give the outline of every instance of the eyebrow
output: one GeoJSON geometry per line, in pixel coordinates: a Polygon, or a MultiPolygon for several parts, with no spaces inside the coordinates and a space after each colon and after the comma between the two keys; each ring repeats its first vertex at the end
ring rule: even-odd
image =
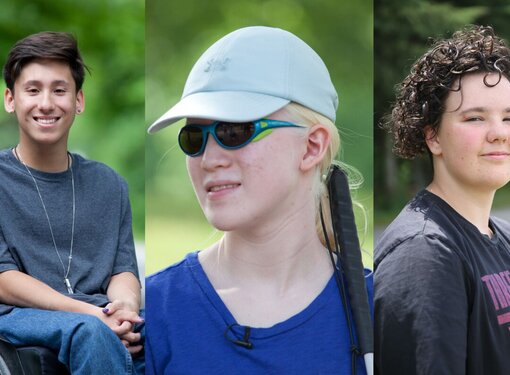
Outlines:
{"type": "MultiPolygon", "coordinates": [[[[474,112],[478,113],[482,113],[489,112],[489,110],[485,107],[473,107],[464,110],[459,113],[461,115],[465,115],[465,114],[474,112]]],[[[508,107],[504,109],[503,112],[510,112],[510,107],[508,107]]]]}
{"type": "MultiPolygon", "coordinates": [[[[65,86],[69,85],[69,82],[65,80],[56,80],[51,82],[51,85],[56,86],[61,85],[65,85],[65,86]]],[[[29,80],[23,84],[23,86],[40,85],[42,84],[42,82],[37,80],[29,80]]]]}

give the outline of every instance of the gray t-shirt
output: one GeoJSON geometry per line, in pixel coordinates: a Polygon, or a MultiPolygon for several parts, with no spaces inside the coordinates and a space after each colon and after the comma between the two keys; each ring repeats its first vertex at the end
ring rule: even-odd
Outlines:
{"type": "MultiPolygon", "coordinates": [[[[106,293],[111,276],[123,272],[131,272],[138,277],[137,265],[132,232],[131,212],[126,182],[110,168],[103,164],[85,159],[79,155],[72,154],[76,207],[73,251],[69,277],[74,290],[73,298],[99,306],[108,304],[106,293]]],[[[64,269],[56,253],[47,220],[33,180],[9,148],[0,152],[0,273],[9,270],[18,270],[30,275],[63,294],[68,294],[64,281],[64,269]]],[[[50,219],[57,247],[66,270],[71,240],[72,218],[72,195],[71,172],[47,173],[31,169],[32,175],[36,179],[50,219]]],[[[12,310],[12,306],[0,304],[0,316],[12,310]]]]}

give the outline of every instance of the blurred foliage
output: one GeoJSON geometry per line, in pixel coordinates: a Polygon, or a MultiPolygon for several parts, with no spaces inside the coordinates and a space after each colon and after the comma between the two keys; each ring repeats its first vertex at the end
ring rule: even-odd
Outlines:
{"type": "MultiPolygon", "coordinates": [[[[28,35],[42,31],[63,31],[72,33],[77,39],[84,60],[91,70],[91,74],[86,76],[84,87],[86,102],[85,112],[76,118],[70,137],[70,150],[92,159],[106,163],[127,179],[130,190],[135,236],[143,240],[145,222],[144,217],[145,206],[144,197],[144,64],[144,0],[89,0],[81,2],[70,0],[33,0],[20,2],[16,0],[3,0],[0,15],[0,60],[2,67],[9,51],[16,41],[28,35]]],[[[17,143],[18,133],[15,118],[0,111],[0,148],[11,147],[17,143]]],[[[2,91],[6,88],[2,80],[2,91]]]]}
{"type": "MultiPolygon", "coordinates": [[[[342,135],[343,149],[340,159],[360,170],[366,179],[365,186],[371,196],[373,170],[372,133],[373,93],[373,30],[372,1],[300,0],[240,0],[236,1],[176,0],[170,2],[162,0],[146,0],[146,125],[148,126],[179,100],[187,77],[194,63],[207,48],[221,37],[238,28],[254,25],[262,25],[283,28],[297,35],[311,46],[322,58],[327,66],[340,97],[340,104],[337,116],[337,124],[342,135]]],[[[198,225],[202,225],[204,219],[187,176],[185,158],[177,144],[177,134],[182,122],[146,138],[146,184],[147,222],[154,216],[167,217],[192,218],[198,225]]],[[[191,226],[185,233],[192,238],[196,234],[191,226]]],[[[147,242],[150,257],[151,241],[148,235],[147,242]]],[[[170,236],[165,236],[167,242],[174,241],[170,236]]],[[[198,245],[204,238],[197,238],[198,245]]]]}
{"type": "Polygon", "coordinates": [[[393,217],[418,190],[424,187],[431,181],[432,175],[431,163],[426,156],[412,161],[398,160],[392,153],[392,139],[378,127],[382,116],[390,112],[391,106],[395,99],[394,86],[403,80],[408,73],[413,62],[419,58],[431,45],[435,39],[448,37],[455,31],[469,24],[491,25],[496,33],[508,41],[510,36],[510,25],[508,21],[510,14],[510,6],[506,0],[494,0],[472,1],[458,0],[446,2],[441,1],[407,0],[387,0],[383,2],[377,2],[375,8],[374,34],[375,54],[374,105],[374,143],[375,151],[374,179],[375,221],[380,222],[379,218],[393,217]]]}

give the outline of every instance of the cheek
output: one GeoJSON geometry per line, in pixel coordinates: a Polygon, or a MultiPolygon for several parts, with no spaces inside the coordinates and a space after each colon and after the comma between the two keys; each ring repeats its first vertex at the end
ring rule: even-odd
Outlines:
{"type": "Polygon", "coordinates": [[[200,173],[201,170],[200,165],[199,158],[195,158],[187,157],[186,163],[189,177],[190,177],[193,187],[196,193],[197,193],[197,186],[199,186],[201,182],[201,178],[200,173]]]}
{"type": "Polygon", "coordinates": [[[22,97],[18,96],[14,102],[15,107],[17,111],[30,109],[31,107],[35,106],[36,103],[34,99],[30,99],[30,97],[22,97]]]}
{"type": "Polygon", "coordinates": [[[445,132],[445,139],[449,140],[446,144],[447,150],[444,150],[446,154],[450,154],[452,157],[463,160],[467,158],[471,155],[476,155],[482,145],[484,137],[480,128],[471,128],[467,127],[459,131],[453,131],[445,132]]]}
{"type": "Polygon", "coordinates": [[[257,147],[246,148],[246,153],[242,159],[243,163],[242,170],[251,174],[254,179],[260,183],[263,187],[262,191],[285,189],[285,186],[293,181],[297,176],[299,168],[299,158],[298,147],[294,144],[289,144],[288,139],[282,142],[276,137],[269,142],[253,145],[257,147]]]}
{"type": "Polygon", "coordinates": [[[465,132],[465,133],[458,137],[458,142],[460,143],[460,147],[466,150],[470,150],[472,151],[476,149],[481,143],[482,140],[483,142],[483,136],[481,132],[473,131],[468,131],[470,132],[465,132]]]}
{"type": "Polygon", "coordinates": [[[63,98],[58,98],[55,102],[59,107],[70,112],[74,112],[74,110],[76,106],[76,99],[75,97],[71,98],[67,97],[61,97],[63,98]]]}

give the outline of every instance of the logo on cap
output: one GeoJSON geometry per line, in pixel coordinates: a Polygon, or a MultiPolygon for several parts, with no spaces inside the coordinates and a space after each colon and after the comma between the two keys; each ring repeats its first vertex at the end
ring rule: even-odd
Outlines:
{"type": "Polygon", "coordinates": [[[227,66],[230,61],[230,58],[218,59],[213,58],[207,61],[207,66],[204,70],[204,72],[223,71],[227,69],[227,66]]]}

